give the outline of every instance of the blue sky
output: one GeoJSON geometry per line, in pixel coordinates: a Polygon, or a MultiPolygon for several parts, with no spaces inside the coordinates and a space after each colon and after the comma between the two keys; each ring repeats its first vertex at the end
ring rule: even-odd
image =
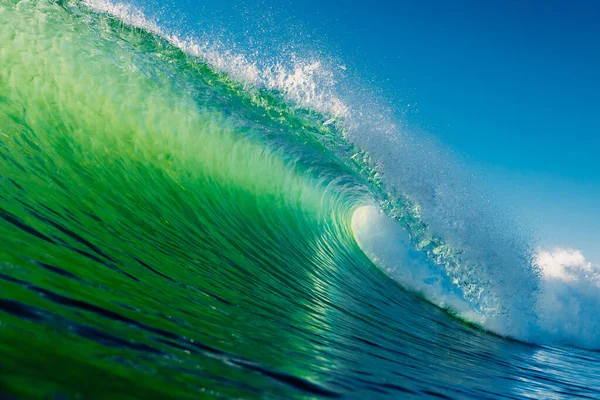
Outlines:
{"type": "Polygon", "coordinates": [[[411,117],[483,171],[493,189],[536,229],[543,245],[581,248],[589,258],[600,261],[600,22],[600,3],[546,1],[542,2],[505,1],[497,3],[476,1],[390,1],[349,2],[333,0],[328,8],[315,1],[306,6],[318,11],[324,20],[335,21],[330,27],[330,38],[344,47],[342,52],[379,79],[405,103],[417,104],[420,113],[411,117]]]}
{"type": "Polygon", "coordinates": [[[291,42],[331,53],[374,86],[382,89],[384,97],[407,113],[408,121],[432,133],[481,172],[501,200],[510,204],[517,214],[536,230],[544,247],[560,246],[582,249],[588,258],[600,263],[600,97],[600,2],[518,1],[487,2],[477,1],[381,1],[306,0],[301,2],[275,0],[229,2],[179,0],[172,3],[154,6],[165,10],[164,15],[175,15],[174,26],[185,24],[190,30],[221,27],[223,36],[233,35],[248,43],[267,42],[272,38],[280,44],[291,42]]]}

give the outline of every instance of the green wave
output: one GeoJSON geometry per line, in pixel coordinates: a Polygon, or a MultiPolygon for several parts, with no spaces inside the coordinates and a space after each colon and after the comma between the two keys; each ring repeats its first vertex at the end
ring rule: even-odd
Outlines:
{"type": "Polygon", "coordinates": [[[333,134],[316,113],[291,107],[275,93],[249,91],[155,35],[122,24],[112,18],[91,13],[74,2],[0,2],[0,137],[0,236],[5,243],[0,250],[0,351],[2,355],[0,389],[15,396],[40,397],[59,391],[102,397],[118,391],[123,396],[192,398],[218,376],[229,376],[232,383],[221,388],[221,394],[251,397],[262,387],[284,396],[306,387],[323,395],[330,392],[311,383],[318,374],[310,365],[310,356],[319,349],[309,339],[314,332],[328,336],[326,306],[352,301],[338,291],[363,274],[376,277],[377,284],[389,285],[356,246],[349,225],[357,199],[364,195],[358,188],[360,177],[324,151],[333,134]],[[238,370],[250,360],[299,377],[300,387],[273,386],[269,376],[238,370]],[[303,355],[292,364],[260,343],[276,341],[303,355]],[[131,382],[144,377],[150,369],[161,377],[133,387],[131,382]],[[282,324],[305,333],[299,337],[281,329],[282,324]],[[193,366],[181,372],[182,361],[193,366]],[[192,373],[201,365],[205,375],[192,373]],[[110,388],[102,383],[106,378],[113,382],[110,388]]]}
{"type": "Polygon", "coordinates": [[[296,105],[282,92],[244,85],[173,45],[166,37],[125,24],[110,15],[93,12],[78,1],[0,0],[0,237],[4,242],[0,255],[0,391],[20,397],[45,397],[49,392],[107,398],[118,392],[123,397],[192,398],[221,382],[209,395],[251,398],[267,390],[279,396],[335,396],[345,391],[342,382],[322,384],[337,372],[359,363],[363,353],[349,350],[359,325],[367,337],[377,337],[382,326],[394,331],[398,318],[393,308],[380,310],[379,305],[402,304],[419,315],[425,306],[378,269],[357,244],[352,227],[353,213],[362,206],[376,203],[408,231],[414,247],[451,276],[475,308],[496,307],[493,289],[465,266],[459,252],[429,231],[415,202],[387,186],[370,155],[346,140],[343,121],[331,123],[333,117],[296,105]]]}

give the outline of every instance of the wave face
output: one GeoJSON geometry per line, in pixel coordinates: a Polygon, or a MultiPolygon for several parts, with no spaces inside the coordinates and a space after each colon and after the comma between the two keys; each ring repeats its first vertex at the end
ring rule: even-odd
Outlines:
{"type": "Polygon", "coordinates": [[[397,125],[335,92],[332,74],[318,62],[295,60],[293,64],[262,67],[244,57],[168,33],[130,6],[101,1],[0,1],[0,237],[4,243],[0,250],[0,394],[19,398],[74,397],[190,398],[207,397],[426,397],[459,398],[600,395],[598,353],[586,349],[598,349],[598,276],[589,265],[575,271],[567,260],[554,268],[548,254],[535,255],[515,230],[469,190],[452,160],[428,143],[395,131],[397,125]],[[573,317],[558,318],[554,310],[573,317]]]}

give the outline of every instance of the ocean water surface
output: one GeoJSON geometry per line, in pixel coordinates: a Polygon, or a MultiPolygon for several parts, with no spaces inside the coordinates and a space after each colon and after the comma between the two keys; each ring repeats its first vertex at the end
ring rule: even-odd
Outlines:
{"type": "Polygon", "coordinates": [[[513,226],[487,207],[465,179],[451,180],[452,161],[431,145],[404,134],[390,135],[393,124],[327,89],[332,76],[317,62],[297,59],[291,64],[255,65],[241,56],[168,31],[131,6],[102,0],[0,0],[0,357],[0,397],[12,398],[441,398],[445,399],[600,398],[600,281],[593,270],[558,272],[544,264],[513,226]]]}

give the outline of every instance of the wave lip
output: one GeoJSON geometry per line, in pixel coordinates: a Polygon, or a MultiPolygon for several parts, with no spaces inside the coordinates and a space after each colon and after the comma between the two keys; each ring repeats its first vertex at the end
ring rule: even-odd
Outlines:
{"type": "MultiPolygon", "coordinates": [[[[213,38],[203,41],[169,32],[150,19],[139,9],[129,4],[110,0],[82,0],[83,4],[97,13],[106,13],[128,25],[145,30],[159,36],[189,55],[198,58],[215,70],[226,74],[237,81],[249,87],[262,88],[283,93],[291,102],[337,119],[343,119],[349,115],[350,108],[333,90],[337,82],[333,70],[320,59],[306,59],[292,54],[288,63],[267,63],[263,66],[258,60],[254,60],[242,53],[237,53],[225,48],[213,38]]],[[[330,117],[327,121],[333,121],[330,117]]]]}

